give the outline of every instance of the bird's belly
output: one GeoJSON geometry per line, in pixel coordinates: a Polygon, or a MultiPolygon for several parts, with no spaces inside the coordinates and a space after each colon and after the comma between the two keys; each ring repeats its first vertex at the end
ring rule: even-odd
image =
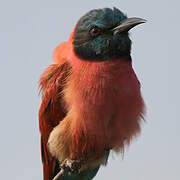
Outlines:
{"type": "Polygon", "coordinates": [[[128,143],[132,137],[138,133],[140,129],[140,123],[139,125],[140,117],[142,112],[143,104],[139,89],[133,84],[123,85],[117,83],[113,86],[109,87],[103,89],[104,93],[95,93],[94,97],[89,96],[86,100],[87,106],[91,110],[87,113],[92,115],[92,119],[86,119],[97,126],[93,128],[97,131],[96,136],[98,136],[105,139],[105,144],[106,148],[112,148],[117,147],[124,146],[125,141],[128,143]]]}

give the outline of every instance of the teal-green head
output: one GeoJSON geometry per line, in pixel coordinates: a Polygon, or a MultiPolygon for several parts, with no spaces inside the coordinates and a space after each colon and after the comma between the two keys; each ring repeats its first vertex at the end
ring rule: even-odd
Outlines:
{"type": "Polygon", "coordinates": [[[129,56],[131,49],[131,41],[129,37],[128,31],[133,27],[137,25],[145,22],[145,20],[140,18],[127,18],[127,16],[117,8],[109,9],[111,8],[105,8],[103,9],[98,9],[92,10],[86,14],[82,17],[80,19],[77,24],[74,34],[73,38],[73,42],[74,50],[77,56],[84,60],[98,60],[102,61],[105,60],[116,59],[122,56],[129,56]]]}

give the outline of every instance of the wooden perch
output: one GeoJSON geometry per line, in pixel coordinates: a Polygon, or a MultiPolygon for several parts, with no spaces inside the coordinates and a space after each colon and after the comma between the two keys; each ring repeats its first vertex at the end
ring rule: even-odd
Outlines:
{"type": "Polygon", "coordinates": [[[61,180],[59,179],[63,177],[69,172],[63,169],[61,169],[57,175],[52,179],[55,180],[61,180]]]}

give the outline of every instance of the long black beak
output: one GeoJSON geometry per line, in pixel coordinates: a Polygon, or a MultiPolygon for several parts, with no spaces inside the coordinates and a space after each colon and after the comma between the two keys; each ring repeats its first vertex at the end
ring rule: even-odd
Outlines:
{"type": "Polygon", "coordinates": [[[146,20],[141,18],[134,17],[132,18],[128,18],[122,21],[121,24],[111,30],[113,31],[114,35],[118,33],[125,32],[129,31],[129,30],[138,25],[146,22],[146,20]]]}

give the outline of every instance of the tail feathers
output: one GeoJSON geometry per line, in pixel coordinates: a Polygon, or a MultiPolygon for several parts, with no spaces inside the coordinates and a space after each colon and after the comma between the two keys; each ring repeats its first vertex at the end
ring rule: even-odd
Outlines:
{"type": "Polygon", "coordinates": [[[60,170],[59,168],[59,164],[57,160],[51,156],[51,155],[46,144],[47,140],[42,138],[41,136],[41,153],[43,165],[43,180],[52,180],[59,171],[60,170]]]}
{"type": "Polygon", "coordinates": [[[49,165],[51,164],[45,164],[44,162],[43,167],[43,177],[44,175],[43,180],[50,180],[54,177],[52,175],[53,167],[49,165]]]}
{"type": "Polygon", "coordinates": [[[56,162],[55,160],[48,163],[49,164],[44,163],[43,166],[43,177],[44,175],[43,180],[52,180],[56,175],[59,171],[60,171],[58,162],[56,162]]]}

